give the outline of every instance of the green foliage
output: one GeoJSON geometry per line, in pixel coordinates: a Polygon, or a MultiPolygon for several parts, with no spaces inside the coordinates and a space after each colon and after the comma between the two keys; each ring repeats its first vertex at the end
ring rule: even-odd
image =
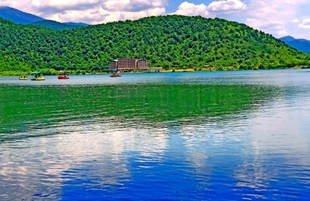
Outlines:
{"type": "Polygon", "coordinates": [[[149,17],[134,21],[116,22],[67,30],[52,30],[35,25],[17,25],[6,20],[0,19],[0,72],[9,71],[26,71],[42,69],[66,70],[75,71],[81,73],[106,71],[110,60],[127,57],[148,59],[150,67],[162,67],[166,69],[179,69],[194,67],[201,69],[205,66],[226,69],[226,67],[237,69],[269,69],[299,66],[309,66],[309,57],[268,34],[253,29],[245,25],[220,19],[208,19],[201,17],[191,17],[174,15],[170,16],[149,17]]]}
{"type": "Polygon", "coordinates": [[[55,75],[59,74],[59,71],[54,70],[56,69],[50,68],[43,68],[45,69],[40,69],[40,72],[44,75],[55,75]]]}

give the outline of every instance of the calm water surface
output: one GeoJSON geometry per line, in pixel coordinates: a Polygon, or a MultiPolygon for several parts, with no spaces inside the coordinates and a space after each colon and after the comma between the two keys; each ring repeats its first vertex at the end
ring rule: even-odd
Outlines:
{"type": "Polygon", "coordinates": [[[19,81],[17,77],[0,77],[0,200],[196,200],[309,200],[310,186],[310,70],[287,70],[283,71],[210,72],[184,73],[126,74],[119,78],[111,78],[107,75],[95,75],[71,76],[69,80],[58,80],[56,76],[46,76],[46,82],[19,81]]]}

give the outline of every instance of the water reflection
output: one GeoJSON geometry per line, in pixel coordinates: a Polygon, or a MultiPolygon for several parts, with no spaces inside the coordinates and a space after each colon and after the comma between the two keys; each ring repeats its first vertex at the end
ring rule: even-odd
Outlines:
{"type": "MultiPolygon", "coordinates": [[[[242,163],[235,172],[235,176],[239,181],[236,185],[241,188],[249,188],[254,190],[259,198],[264,199],[269,199],[271,193],[275,199],[295,199],[298,197],[305,200],[306,196],[302,196],[305,192],[299,190],[300,187],[309,184],[308,180],[310,176],[309,167],[310,161],[308,156],[309,152],[309,136],[307,132],[309,128],[305,118],[309,110],[309,104],[301,106],[306,110],[296,110],[296,106],[305,101],[303,96],[289,100],[286,96],[279,98],[264,108],[269,112],[259,113],[246,127],[246,132],[250,134],[249,138],[244,142],[247,142],[245,153],[243,154],[242,163]],[[296,175],[297,172],[303,172],[301,177],[297,178],[296,175]]],[[[243,191],[243,195],[249,198],[253,195],[253,191],[243,191]]]]}
{"type": "Polygon", "coordinates": [[[159,76],[153,81],[157,84],[141,84],[144,78],[140,78],[140,84],[114,85],[31,86],[2,86],[0,92],[7,99],[1,99],[0,132],[0,200],[46,200],[140,200],[222,200],[224,195],[229,195],[229,200],[258,200],[287,199],[306,200],[310,178],[309,143],[309,133],[310,127],[308,123],[310,107],[308,99],[310,92],[307,77],[303,74],[296,78],[294,74],[286,75],[270,75],[265,73],[257,75],[241,74],[229,75],[217,84],[209,84],[222,75],[215,75],[201,83],[205,78],[199,74],[189,77],[177,74],[172,79],[171,84],[161,83],[167,79],[159,76]],[[180,83],[179,79],[187,80],[190,84],[180,83]],[[39,93],[42,99],[37,99],[39,93]]]}
{"type": "Polygon", "coordinates": [[[73,120],[77,123],[81,120],[85,120],[100,117],[114,117],[126,122],[126,127],[129,121],[133,124],[159,124],[166,122],[177,120],[185,123],[196,122],[197,118],[202,120],[207,117],[220,117],[227,116],[247,110],[253,110],[266,102],[270,99],[277,96],[277,91],[274,87],[270,87],[235,85],[185,85],[147,84],[149,85],[96,86],[76,86],[68,87],[42,86],[38,87],[20,86],[13,86],[3,87],[2,92],[6,97],[3,103],[5,106],[1,120],[0,132],[4,133],[8,133],[24,131],[45,127],[53,126],[54,123],[73,120]]]}
{"type": "MultiPolygon", "coordinates": [[[[0,182],[1,189],[5,189],[7,183],[15,183],[14,197],[27,199],[24,195],[31,197],[32,194],[39,194],[43,192],[47,195],[55,195],[60,196],[63,183],[71,179],[85,177],[93,181],[92,185],[102,188],[105,186],[119,184],[120,178],[128,178],[130,174],[128,163],[128,157],[132,157],[132,152],[139,153],[140,158],[152,158],[152,161],[160,160],[166,147],[167,139],[162,129],[160,131],[134,128],[118,129],[109,129],[116,126],[111,125],[107,119],[98,123],[92,123],[81,126],[72,126],[60,125],[53,128],[41,130],[37,130],[38,133],[51,133],[55,134],[47,138],[29,138],[18,141],[2,144],[1,149],[2,157],[0,171],[0,175],[5,179],[0,182]],[[37,184],[41,184],[39,190],[37,184]]],[[[13,196],[7,193],[6,197],[13,196]]]]}
{"type": "MultiPolygon", "coordinates": [[[[213,196],[219,185],[226,190],[235,189],[235,195],[241,194],[243,198],[255,198],[268,199],[264,192],[271,191],[274,182],[279,183],[284,173],[291,168],[286,176],[296,176],[295,172],[307,167],[309,163],[305,153],[309,153],[309,147],[306,141],[298,140],[290,142],[276,138],[265,140],[258,123],[262,121],[260,117],[251,121],[220,122],[207,124],[186,126],[173,124],[165,129],[126,127],[121,123],[113,123],[108,119],[98,119],[92,122],[87,122],[83,125],[78,125],[68,122],[50,129],[36,130],[36,132],[54,134],[46,138],[28,138],[2,144],[1,149],[1,175],[0,189],[6,189],[9,193],[1,192],[1,197],[5,200],[11,196],[27,199],[45,197],[57,200],[73,196],[86,197],[85,191],[101,190],[100,196],[120,188],[128,187],[128,182],[132,182],[138,173],[142,172],[148,183],[154,183],[177,179],[184,177],[196,182],[193,187],[187,187],[203,194],[197,196],[205,197],[207,192],[213,196]],[[159,177],[161,170],[167,171],[166,165],[176,167],[168,170],[173,174],[173,179],[164,174],[159,177]],[[283,147],[291,149],[283,153],[279,152],[283,147]],[[157,171],[154,164],[162,164],[161,168],[157,171]],[[12,183],[11,190],[5,187],[8,183],[12,183]],[[186,169],[186,173],[181,173],[179,168],[186,169]],[[305,161],[293,160],[297,156],[305,161]],[[243,128],[231,126],[236,123],[243,128]],[[247,188],[254,189],[256,193],[250,190],[244,190],[247,188]],[[82,187],[86,189],[80,191],[76,190],[82,187]],[[301,149],[295,149],[300,143],[301,149]],[[255,131],[259,126],[259,132],[255,131]]],[[[303,178],[290,178],[308,185],[309,169],[303,173],[303,178]]],[[[183,186],[171,184],[181,192],[183,186]]],[[[299,192],[293,186],[290,191],[299,192]]],[[[285,129],[275,133],[282,133],[286,128],[285,129]]]]}

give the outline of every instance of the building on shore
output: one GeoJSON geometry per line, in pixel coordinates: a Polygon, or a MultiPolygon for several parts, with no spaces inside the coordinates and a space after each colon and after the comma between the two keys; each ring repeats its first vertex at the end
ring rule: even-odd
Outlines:
{"type": "Polygon", "coordinates": [[[148,61],[145,59],[136,59],[128,58],[124,58],[119,60],[114,60],[110,62],[109,67],[109,71],[116,71],[125,72],[142,71],[146,71],[151,69],[148,66],[148,61]]]}
{"type": "Polygon", "coordinates": [[[145,59],[141,59],[137,60],[137,68],[139,71],[143,71],[150,70],[150,69],[148,65],[148,61],[145,59]]]}
{"type": "Polygon", "coordinates": [[[118,60],[112,60],[114,61],[110,61],[109,66],[109,71],[117,71],[117,66],[118,60]]]}

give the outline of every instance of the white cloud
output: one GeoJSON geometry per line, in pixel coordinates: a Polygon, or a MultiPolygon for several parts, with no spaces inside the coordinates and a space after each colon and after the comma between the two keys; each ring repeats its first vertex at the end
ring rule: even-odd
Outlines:
{"type": "Polygon", "coordinates": [[[210,4],[209,3],[208,9],[209,11],[218,12],[229,12],[245,10],[248,7],[244,3],[238,0],[227,0],[223,1],[215,1],[210,4]]]}
{"type": "Polygon", "coordinates": [[[268,33],[270,33],[276,37],[280,37],[288,34],[288,27],[292,22],[296,23],[299,17],[300,13],[300,9],[303,3],[307,3],[307,0],[296,0],[292,1],[288,0],[261,0],[259,1],[251,0],[247,5],[248,10],[247,10],[245,23],[250,26],[268,33]]]}
{"type": "Polygon", "coordinates": [[[205,16],[205,17],[209,16],[209,13],[207,9],[208,9],[206,5],[202,4],[198,5],[192,4],[194,3],[183,2],[178,8],[178,10],[174,13],[176,14],[192,16],[196,15],[205,16]]]}
{"type": "Polygon", "coordinates": [[[294,19],[290,22],[297,23],[299,22],[299,20],[295,18],[296,19],[294,19]]]}
{"type": "Polygon", "coordinates": [[[134,20],[149,16],[156,16],[165,14],[165,9],[163,8],[157,8],[145,10],[137,12],[108,11],[103,9],[99,7],[99,8],[90,9],[82,11],[77,10],[67,11],[64,13],[59,13],[52,15],[49,16],[49,18],[58,21],[66,22],[70,21],[79,22],[84,22],[90,24],[98,24],[116,21],[133,20],[134,20]]]}
{"type": "MultiPolygon", "coordinates": [[[[154,16],[161,15],[165,14],[165,10],[166,0],[156,0],[151,2],[144,0],[83,0],[67,1],[60,3],[56,0],[54,0],[40,5],[39,9],[43,10],[42,14],[46,18],[55,20],[63,22],[71,21],[78,22],[83,22],[91,24],[96,24],[129,19],[133,20],[148,16],[154,16]],[[56,13],[55,11],[48,16],[46,10],[42,8],[49,8],[48,10],[56,9],[56,13]]],[[[41,1],[39,0],[33,0],[36,1],[41,1]]]]}
{"type": "Polygon", "coordinates": [[[150,9],[153,8],[162,8],[166,6],[167,2],[164,0],[156,0],[152,1],[140,0],[109,0],[107,1],[103,1],[101,4],[101,5],[104,10],[113,11],[135,11],[137,12],[150,9]]]}
{"type": "Polygon", "coordinates": [[[265,23],[267,22],[262,21],[259,19],[251,18],[247,18],[246,23],[247,24],[250,26],[259,30],[261,30],[267,33],[271,33],[275,36],[278,37],[282,36],[286,36],[288,33],[284,24],[280,22],[271,22],[265,23]]]}
{"type": "Polygon", "coordinates": [[[260,19],[266,22],[270,21],[281,20],[291,20],[293,15],[295,15],[297,11],[295,6],[291,4],[286,4],[285,2],[277,0],[265,0],[255,1],[253,0],[248,6],[249,9],[247,15],[254,17],[257,19],[260,19]]]}
{"type": "Polygon", "coordinates": [[[306,19],[302,20],[302,22],[299,26],[300,28],[309,29],[310,29],[310,19],[306,19]]]}
{"type": "Polygon", "coordinates": [[[288,33],[284,24],[282,23],[271,23],[266,25],[265,25],[260,28],[263,30],[268,30],[268,33],[274,33],[275,36],[284,36],[288,35],[288,33]]]}
{"type": "Polygon", "coordinates": [[[217,1],[213,2],[207,6],[208,5],[202,4],[196,5],[192,3],[187,2],[187,1],[182,3],[178,8],[178,10],[174,13],[176,14],[189,15],[193,16],[194,15],[198,15],[206,17],[213,17],[230,14],[234,13],[238,13],[241,11],[246,9],[246,5],[240,1],[238,0],[226,0],[224,1],[217,1]]]}
{"type": "Polygon", "coordinates": [[[11,1],[4,0],[0,1],[0,5],[13,7],[22,11],[37,15],[46,19],[55,20],[61,22],[83,22],[91,24],[96,24],[129,19],[133,20],[148,16],[154,16],[166,14],[165,6],[167,5],[167,0],[156,0],[152,1],[144,0],[59,0],[27,0],[19,1],[15,0],[11,1]]]}
{"type": "Polygon", "coordinates": [[[81,6],[83,8],[84,6],[88,6],[98,4],[101,2],[98,0],[60,0],[62,1],[56,0],[48,0],[50,1],[42,0],[32,0],[31,3],[32,6],[39,8],[47,8],[45,7],[61,9],[63,10],[66,9],[70,9],[74,8],[74,10],[77,6],[81,6]]]}
{"type": "Polygon", "coordinates": [[[16,0],[0,0],[0,6],[6,6],[21,10],[22,11],[27,12],[32,11],[31,7],[30,3],[31,5],[31,0],[20,1],[16,0]]]}

